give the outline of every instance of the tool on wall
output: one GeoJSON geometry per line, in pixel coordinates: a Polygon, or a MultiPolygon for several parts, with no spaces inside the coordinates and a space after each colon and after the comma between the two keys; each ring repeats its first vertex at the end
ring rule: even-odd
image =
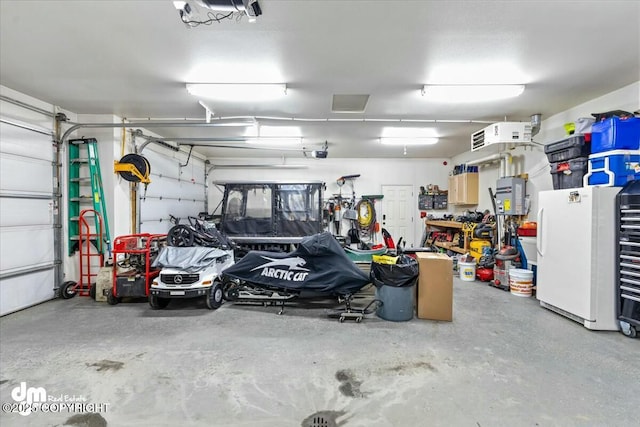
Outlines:
{"type": "Polygon", "coordinates": [[[369,240],[372,244],[376,244],[376,236],[380,229],[380,225],[377,221],[377,216],[375,206],[375,201],[383,199],[383,195],[363,195],[360,201],[356,204],[355,209],[357,213],[357,223],[361,239],[369,240]]]}
{"type": "Polygon", "coordinates": [[[100,215],[94,215],[94,230],[102,228],[101,241],[96,243],[96,247],[102,255],[111,255],[111,242],[102,182],[97,143],[96,138],[69,139],[69,166],[68,187],[69,191],[68,198],[68,225],[69,229],[68,238],[69,256],[79,250],[80,242],[80,222],[81,205],[91,202],[94,211],[100,215]],[[81,195],[81,186],[91,185],[91,195],[81,195]],[[81,172],[83,166],[89,166],[88,176],[81,172]],[[80,155],[82,148],[86,148],[87,153],[86,157],[80,155]]]}
{"type": "Polygon", "coordinates": [[[119,160],[114,162],[114,172],[118,173],[126,181],[145,184],[145,188],[151,182],[149,178],[150,170],[151,169],[150,164],[146,158],[138,154],[131,153],[124,156],[119,160]]]}
{"type": "Polygon", "coordinates": [[[344,219],[348,219],[350,223],[350,227],[347,233],[347,244],[357,244],[361,242],[360,237],[360,233],[358,225],[358,212],[356,209],[356,196],[354,182],[356,178],[360,177],[360,174],[355,174],[351,175],[346,175],[337,179],[337,183],[341,187],[348,182],[351,188],[351,198],[344,200],[342,204],[345,209],[343,216],[344,219]]]}

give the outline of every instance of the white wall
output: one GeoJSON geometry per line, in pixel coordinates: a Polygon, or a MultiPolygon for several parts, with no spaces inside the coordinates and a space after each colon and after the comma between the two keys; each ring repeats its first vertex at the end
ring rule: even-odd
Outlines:
{"type": "MultiPolygon", "coordinates": [[[[632,112],[640,110],[640,81],[639,81],[605,95],[589,101],[547,118],[543,117],[540,132],[534,137],[534,141],[545,145],[565,138],[564,124],[575,120],[581,117],[592,117],[590,114],[615,110],[622,110],[632,112]]],[[[514,149],[508,152],[513,156],[515,174],[526,173],[530,175],[527,184],[527,192],[531,200],[531,207],[529,213],[529,219],[535,221],[537,210],[537,192],[553,189],[549,165],[542,146],[531,146],[514,149]]],[[[498,164],[486,166],[480,170],[480,196],[478,210],[491,209],[491,201],[487,188],[492,187],[495,191],[496,181],[499,177],[499,169],[498,164]]],[[[484,157],[491,153],[480,150],[476,152],[467,152],[453,158],[451,163],[460,164],[475,159],[484,157]]]]}
{"type": "MultiPolygon", "coordinates": [[[[213,168],[209,178],[209,208],[211,212],[220,202],[222,194],[211,182],[215,181],[240,180],[289,181],[293,180],[314,181],[324,181],[327,186],[324,196],[325,200],[335,193],[339,193],[339,188],[335,181],[341,176],[358,174],[362,175],[353,182],[357,198],[369,194],[381,194],[383,185],[412,185],[414,189],[414,200],[412,208],[414,215],[414,236],[404,236],[408,246],[418,246],[422,235],[423,223],[419,217],[417,194],[420,186],[434,184],[445,190],[447,186],[447,179],[451,166],[449,159],[332,159],[329,152],[329,159],[289,159],[286,163],[292,165],[304,165],[305,169],[255,169],[238,167],[233,169],[217,169],[215,165],[226,164],[282,164],[282,159],[275,158],[267,159],[209,159],[213,168]],[[444,165],[445,160],[448,164],[444,165]]],[[[342,196],[351,197],[351,188],[346,184],[342,189],[342,196]]],[[[437,215],[446,213],[443,211],[431,211],[437,215]]]]}

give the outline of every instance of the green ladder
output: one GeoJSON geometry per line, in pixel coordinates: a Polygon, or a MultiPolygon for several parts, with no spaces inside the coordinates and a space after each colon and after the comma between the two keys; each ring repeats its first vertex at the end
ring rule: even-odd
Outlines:
{"type": "MultiPolygon", "coordinates": [[[[94,211],[102,217],[103,226],[102,241],[92,241],[98,252],[108,258],[111,254],[111,243],[106,206],[102,183],[98,153],[97,140],[93,138],[69,140],[68,150],[69,158],[69,186],[68,202],[69,256],[78,250],[80,242],[79,218],[83,206],[92,203],[94,211]],[[90,183],[92,195],[81,195],[81,187],[90,183]],[[81,168],[89,166],[89,177],[81,176],[81,168]],[[80,156],[82,147],[87,149],[87,158],[80,156]]],[[[95,220],[96,233],[100,225],[100,220],[96,215],[95,220]]]]}

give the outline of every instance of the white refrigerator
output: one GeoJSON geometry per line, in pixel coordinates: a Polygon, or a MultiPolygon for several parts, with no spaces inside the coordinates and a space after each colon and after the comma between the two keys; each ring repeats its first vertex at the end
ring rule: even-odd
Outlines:
{"type": "Polygon", "coordinates": [[[542,306],[583,324],[586,328],[596,330],[618,330],[616,298],[615,258],[616,242],[616,195],[621,189],[614,187],[584,187],[540,192],[538,201],[537,258],[537,298],[542,306]]]}

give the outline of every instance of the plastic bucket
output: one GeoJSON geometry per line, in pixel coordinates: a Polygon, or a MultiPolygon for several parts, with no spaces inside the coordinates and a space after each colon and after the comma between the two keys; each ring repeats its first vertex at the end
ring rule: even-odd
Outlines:
{"type": "Polygon", "coordinates": [[[382,300],[382,306],[376,310],[376,315],[384,320],[393,321],[408,321],[414,318],[414,309],[415,285],[399,287],[382,285],[376,288],[376,299],[382,300]]]}
{"type": "Polygon", "coordinates": [[[509,280],[510,290],[511,294],[518,296],[524,297],[528,297],[532,296],[533,276],[533,271],[525,269],[509,269],[509,280]]]}
{"type": "Polygon", "coordinates": [[[460,279],[464,281],[475,281],[476,271],[476,265],[475,261],[467,262],[459,261],[458,263],[460,279]]]}

